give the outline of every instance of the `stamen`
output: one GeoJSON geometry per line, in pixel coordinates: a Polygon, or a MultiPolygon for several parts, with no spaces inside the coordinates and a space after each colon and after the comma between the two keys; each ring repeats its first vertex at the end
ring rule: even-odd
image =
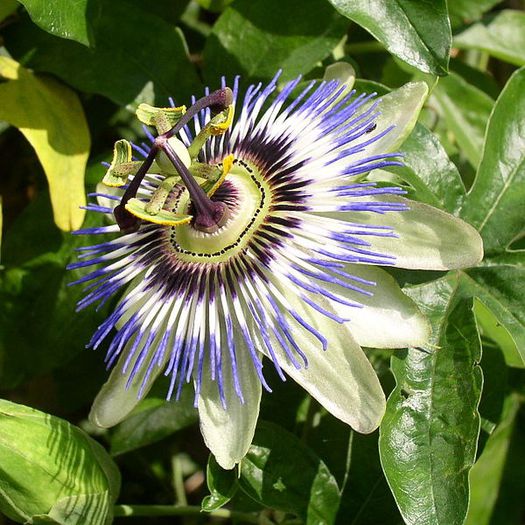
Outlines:
{"type": "Polygon", "coordinates": [[[192,176],[175,151],[167,139],[161,136],[156,139],[155,143],[159,143],[159,147],[163,150],[176,169],[183,181],[190,195],[191,201],[195,209],[195,214],[194,227],[199,230],[204,232],[211,233],[220,228],[225,223],[229,216],[229,211],[226,205],[221,202],[212,201],[192,176]]]}
{"type": "Polygon", "coordinates": [[[205,108],[209,108],[213,115],[226,110],[233,102],[233,94],[230,88],[226,87],[214,92],[207,96],[200,99],[187,110],[182,116],[175,126],[165,133],[159,135],[152,145],[147,157],[138,170],[125,192],[119,205],[115,206],[114,213],[115,218],[120,230],[126,232],[138,230],[140,219],[130,213],[125,207],[128,201],[136,195],[142,181],[160,150],[164,151],[177,170],[187,188],[197,212],[194,223],[195,228],[208,233],[215,231],[225,223],[229,215],[227,206],[222,203],[212,201],[193,178],[168,141],[172,137],[177,133],[197,114],[205,108]]]}

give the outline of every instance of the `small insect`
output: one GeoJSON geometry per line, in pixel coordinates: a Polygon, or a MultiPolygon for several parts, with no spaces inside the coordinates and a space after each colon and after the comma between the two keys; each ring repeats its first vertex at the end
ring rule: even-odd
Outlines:
{"type": "Polygon", "coordinates": [[[365,133],[370,133],[376,129],[378,124],[374,123],[365,130],[365,133]]]}

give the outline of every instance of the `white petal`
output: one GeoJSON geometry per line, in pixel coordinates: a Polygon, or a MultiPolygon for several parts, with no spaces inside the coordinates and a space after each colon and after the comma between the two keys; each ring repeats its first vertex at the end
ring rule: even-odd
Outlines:
{"type": "Polygon", "coordinates": [[[338,214],[338,218],[352,222],[391,226],[399,238],[369,236],[365,239],[372,244],[372,250],[396,257],[395,266],[409,269],[446,270],[473,267],[483,259],[483,244],[479,233],[466,222],[445,212],[426,204],[394,196],[384,195],[380,197],[364,197],[360,200],[372,201],[405,202],[410,210],[399,212],[389,212],[384,214],[357,212],[338,214]]]}
{"type": "MultiPolygon", "coordinates": [[[[301,317],[327,338],[328,346],[324,352],[318,340],[305,329],[298,327],[293,334],[295,340],[308,359],[308,367],[297,369],[287,360],[286,355],[276,341],[273,346],[281,368],[336,417],[349,425],[355,430],[362,433],[370,433],[378,427],[385,411],[385,399],[383,391],[375,372],[363,351],[352,336],[349,323],[339,324],[305,304],[299,299],[288,294],[287,298],[301,317]]],[[[327,310],[333,311],[329,302],[317,297],[310,296],[318,305],[327,310]]]]}
{"type": "Polygon", "coordinates": [[[225,469],[232,469],[245,456],[252,441],[259,413],[262,387],[247,349],[242,345],[238,343],[236,355],[237,359],[238,375],[245,403],[241,402],[234,389],[231,367],[227,348],[222,349],[222,363],[226,409],[222,406],[216,381],[212,380],[206,366],[203,373],[201,391],[198,402],[201,432],[207,446],[215,457],[219,465],[225,469]]]}
{"type": "MultiPolygon", "coordinates": [[[[113,369],[108,379],[104,384],[94,400],[88,419],[95,425],[102,428],[110,428],[124,420],[141,400],[150,390],[155,380],[163,371],[168,355],[160,365],[156,365],[153,371],[149,376],[141,393],[141,386],[148,368],[144,365],[135,376],[131,384],[127,387],[128,374],[122,372],[127,355],[127,351],[132,345],[133,339],[126,346],[122,354],[113,369]]],[[[145,363],[157,347],[153,344],[145,363]]]]}
{"type": "MultiPolygon", "coordinates": [[[[428,94],[428,85],[423,82],[411,82],[381,97],[377,110],[381,113],[376,121],[375,136],[395,124],[393,129],[383,137],[368,146],[365,151],[353,155],[351,159],[358,159],[395,151],[409,135],[416,123],[420,112],[428,94]]],[[[364,135],[363,142],[371,137],[364,135]]],[[[362,111],[368,109],[369,105],[365,105],[362,111]]]]}
{"type": "Polygon", "coordinates": [[[374,293],[372,297],[348,290],[344,291],[344,296],[362,304],[364,308],[355,308],[334,302],[334,308],[341,317],[350,319],[348,325],[353,336],[360,345],[375,348],[404,348],[410,346],[421,346],[428,342],[431,332],[431,325],[412,300],[403,293],[394,278],[385,271],[374,266],[349,264],[344,268],[348,274],[377,283],[375,287],[362,287],[374,293]]]}

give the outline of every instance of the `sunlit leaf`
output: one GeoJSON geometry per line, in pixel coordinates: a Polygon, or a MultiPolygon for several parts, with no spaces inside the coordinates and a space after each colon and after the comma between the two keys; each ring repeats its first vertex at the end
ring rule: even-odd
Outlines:
{"type": "Polygon", "coordinates": [[[94,4],[88,0],[76,0],[72,2],[68,0],[20,0],[28,12],[32,20],[43,29],[57,36],[67,39],[74,40],[82,44],[87,45],[93,44],[93,36],[89,21],[89,16],[93,13],[89,6],[94,4]]]}
{"type": "Polygon", "coordinates": [[[84,185],[84,174],[90,146],[90,138],[83,110],[77,97],[71,90],[50,78],[39,77],[7,57],[3,56],[0,59],[0,76],[5,81],[0,84],[0,118],[19,128],[35,150],[47,176],[56,225],[65,231],[81,227],[85,212],[78,207],[85,204],[84,185]]]}

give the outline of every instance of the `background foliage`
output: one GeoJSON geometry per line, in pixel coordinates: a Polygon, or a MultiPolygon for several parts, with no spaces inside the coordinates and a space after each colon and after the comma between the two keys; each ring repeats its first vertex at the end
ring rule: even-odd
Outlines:
{"type": "Polygon", "coordinates": [[[0,512],[0,523],[102,524],[123,522],[139,515],[137,523],[256,523],[315,524],[520,525],[525,521],[525,409],[525,68],[525,16],[523,0],[433,0],[63,0],[1,0],[0,5],[0,225],[2,229],[0,269],[0,395],[0,512]],[[390,398],[381,431],[369,436],[357,435],[322,409],[295,384],[273,378],[274,394],[265,396],[254,442],[238,474],[224,471],[209,457],[199,434],[194,410],[185,403],[165,403],[161,384],[128,419],[109,432],[94,431],[85,420],[89,406],[104,379],[103,353],[82,350],[105,311],[73,312],[80,290],[66,286],[75,276],[64,270],[79,240],[67,231],[97,221],[78,208],[104,172],[99,161],[109,159],[115,139],[142,140],[132,112],[141,101],[164,105],[170,95],[183,104],[207,85],[217,87],[221,75],[241,74],[243,83],[268,80],[282,67],[282,82],[301,74],[316,79],[335,60],[349,61],[357,71],[359,89],[385,92],[412,79],[425,80],[433,89],[416,127],[401,149],[406,152],[405,165],[385,175],[408,189],[410,196],[461,216],[477,228],[484,239],[486,258],[477,268],[446,273],[396,270],[393,274],[432,321],[434,334],[430,347],[368,353],[390,398]]]}

